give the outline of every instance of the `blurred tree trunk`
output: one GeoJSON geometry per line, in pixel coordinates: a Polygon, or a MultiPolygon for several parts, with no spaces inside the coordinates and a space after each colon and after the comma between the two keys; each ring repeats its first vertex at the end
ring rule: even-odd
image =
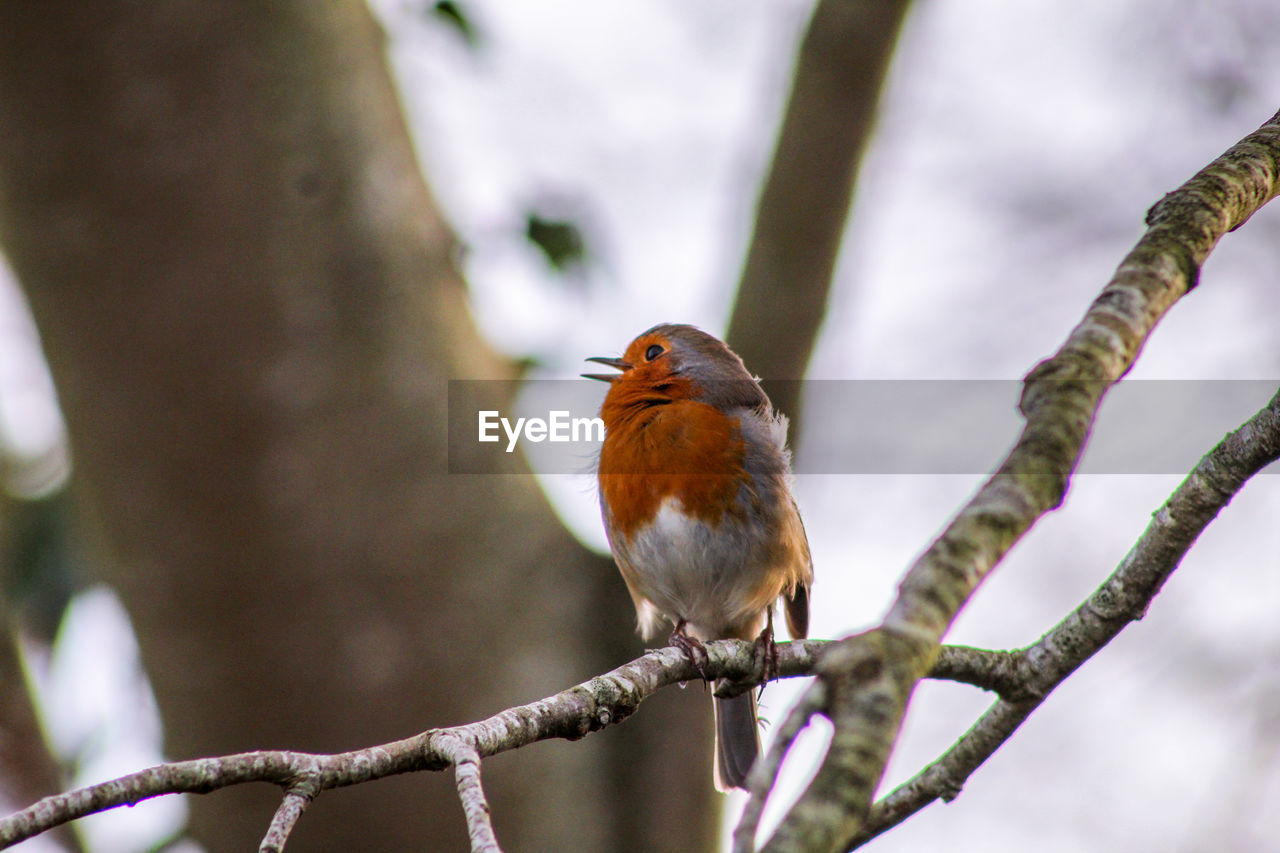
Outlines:
{"type": "MultiPolygon", "coordinates": [[[[127,603],[164,717],[168,754],[176,759],[267,747],[335,751],[404,736],[428,727],[469,721],[571,684],[637,653],[630,605],[609,562],[582,549],[563,529],[517,459],[510,475],[452,476],[445,471],[447,379],[512,376],[474,330],[453,258],[455,244],[421,179],[382,55],[381,35],[362,2],[86,2],[0,4],[0,238],[30,298],[69,422],[81,501],[99,535],[102,571],[127,603]]],[[[500,837],[510,850],[708,850],[717,820],[709,777],[709,713],[702,693],[669,691],[630,724],[578,744],[547,744],[489,761],[484,768],[500,837]]],[[[467,836],[450,774],[418,775],[324,794],[303,818],[289,849],[462,849],[467,836]]],[[[193,799],[192,834],[211,850],[253,850],[269,819],[279,792],[256,785],[193,799]]]]}

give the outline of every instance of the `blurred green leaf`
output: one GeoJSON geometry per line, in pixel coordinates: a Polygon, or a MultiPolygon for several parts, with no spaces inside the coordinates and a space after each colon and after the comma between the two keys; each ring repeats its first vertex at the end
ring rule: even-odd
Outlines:
{"type": "Polygon", "coordinates": [[[540,249],[552,267],[562,274],[571,268],[584,265],[587,258],[586,242],[581,227],[571,220],[543,218],[539,213],[530,211],[526,217],[526,238],[540,249]]]}
{"type": "Polygon", "coordinates": [[[451,0],[439,0],[432,8],[432,14],[438,21],[443,23],[455,30],[472,50],[478,49],[479,45],[478,33],[460,4],[451,0]]]}
{"type": "Polygon", "coordinates": [[[0,583],[6,603],[23,627],[39,639],[51,642],[67,606],[78,585],[69,533],[72,509],[67,494],[63,491],[48,497],[34,500],[8,499],[4,502],[5,535],[0,542],[0,583]]]}

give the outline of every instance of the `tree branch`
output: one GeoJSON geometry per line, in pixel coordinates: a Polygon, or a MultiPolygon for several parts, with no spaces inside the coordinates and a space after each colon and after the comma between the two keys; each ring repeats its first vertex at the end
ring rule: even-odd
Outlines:
{"type": "Polygon", "coordinates": [[[480,775],[480,755],[474,744],[464,737],[449,733],[441,736],[440,743],[455,768],[457,789],[467,822],[472,852],[477,853],[501,853],[490,819],[490,808],[482,787],[480,775]]]}
{"type": "MultiPolygon", "coordinates": [[[[698,670],[679,649],[667,648],[652,651],[613,671],[539,701],[513,708],[471,725],[425,731],[413,737],[347,753],[328,755],[286,751],[263,751],[164,764],[103,783],[44,798],[25,809],[0,820],[0,849],[85,816],[165,794],[204,793],[247,782],[267,782],[280,785],[286,793],[258,849],[264,853],[280,853],[302,813],[321,791],[414,771],[454,768],[474,850],[499,851],[480,779],[480,759],[553,737],[573,740],[628,718],[641,701],[667,685],[702,679],[698,670]]],[[[705,644],[709,655],[704,668],[709,679],[730,679],[742,687],[759,684],[762,674],[752,643],[730,640],[705,644]]],[[[935,676],[980,685],[992,681],[987,674],[1009,653],[943,648],[935,676]]],[[[826,641],[810,640],[779,644],[779,677],[809,675],[826,641]]]]}
{"type": "Polygon", "coordinates": [[[844,849],[856,847],[895,826],[936,799],[952,800],[972,773],[999,748],[1060,683],[1107,644],[1130,623],[1142,618],[1156,594],[1204,529],[1253,475],[1280,458],[1280,396],[1278,392],[1267,405],[1204,457],[1154,516],[1138,542],[1108,579],[1077,608],[1033,645],[1016,654],[1016,682],[1026,690],[1022,699],[1000,698],[950,750],[874,805],[864,828],[854,837],[842,843],[844,849]]]}
{"type": "MultiPolygon", "coordinates": [[[[511,708],[482,721],[458,727],[428,730],[412,737],[351,752],[327,755],[287,751],[262,751],[163,764],[107,782],[48,797],[0,820],[0,849],[87,815],[165,794],[204,793],[247,782],[268,782],[282,786],[286,794],[259,849],[279,852],[303,810],[321,791],[414,771],[455,768],[474,849],[497,850],[479,777],[479,759],[546,739],[559,738],[574,740],[630,717],[643,699],[669,684],[702,679],[698,670],[678,648],[657,649],[612,671],[537,702],[511,708]]],[[[708,656],[704,669],[710,678],[727,678],[745,684],[762,676],[752,643],[732,640],[706,644],[708,656]]],[[[784,677],[809,673],[822,642],[810,641],[779,644],[779,671],[784,677]]]]}
{"type": "Polygon", "coordinates": [[[932,679],[947,680],[970,685],[998,694],[1001,698],[1013,700],[1027,697],[1027,687],[1024,681],[1023,661],[1024,651],[994,651],[965,646],[948,645],[940,648],[937,658],[927,676],[932,679]]]}
{"type": "Polygon", "coordinates": [[[777,852],[835,850],[861,830],[914,687],[932,666],[942,636],[972,592],[1035,521],[1061,503],[1104,393],[1128,371],[1145,341],[1166,311],[1197,283],[1198,269],[1222,235],[1240,225],[1276,193],[1280,161],[1280,112],[1151,209],[1147,218],[1149,228],[1057,353],[1034,368],[1026,378],[1020,406],[1027,423],[1007,459],[906,574],[894,603],[879,629],[835,643],[818,659],[818,677],[826,682],[824,713],[835,725],[835,737],[816,776],[785,817],[764,849],[777,852]]]}
{"type": "MultiPolygon", "coordinates": [[[[909,0],[822,0],[816,6],[799,50],[790,94],[770,169],[757,205],[754,227],[726,340],[746,362],[768,379],[797,379],[803,375],[821,324],[862,156],[871,135],[882,85],[909,0]]],[[[799,420],[799,383],[780,382],[767,387],[776,408],[799,420]]]]}
{"type": "MultiPolygon", "coordinates": [[[[165,794],[205,793],[247,782],[268,782],[282,786],[285,794],[259,847],[260,853],[281,853],[298,819],[321,791],[414,771],[441,771],[453,765],[474,851],[500,851],[489,817],[489,809],[480,781],[480,759],[549,738],[575,739],[625,720],[646,697],[671,684],[702,679],[698,670],[678,648],[654,650],[617,669],[537,702],[512,708],[480,722],[452,728],[429,730],[409,738],[341,754],[317,754],[288,751],[262,751],[163,764],[106,782],[49,797],[0,820],[0,850],[85,816],[165,794]]],[[[1025,692],[1015,679],[1026,676],[1018,663],[1023,653],[943,646],[928,677],[973,685],[1011,697],[1025,692]]],[[[729,639],[706,644],[708,658],[703,669],[709,679],[727,679],[743,690],[759,684],[762,673],[752,643],[729,639]]],[[[784,721],[769,753],[753,773],[753,787],[767,791],[792,740],[807,724],[810,715],[823,706],[823,683],[817,680],[784,721]]],[[[778,677],[809,676],[829,641],[807,640],[778,644],[778,677]]]]}

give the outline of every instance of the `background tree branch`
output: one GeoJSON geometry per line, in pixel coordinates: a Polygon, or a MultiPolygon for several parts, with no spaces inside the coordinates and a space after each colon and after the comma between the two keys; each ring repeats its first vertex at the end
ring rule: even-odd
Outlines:
{"type": "MultiPolygon", "coordinates": [[[[769,172],[757,205],[755,224],[726,340],[753,370],[766,379],[798,379],[804,375],[823,316],[862,157],[871,136],[883,82],[910,0],[820,0],[812,15],[799,52],[790,95],[769,172]]],[[[800,409],[798,382],[767,384],[773,404],[797,423],[800,409]]]]}

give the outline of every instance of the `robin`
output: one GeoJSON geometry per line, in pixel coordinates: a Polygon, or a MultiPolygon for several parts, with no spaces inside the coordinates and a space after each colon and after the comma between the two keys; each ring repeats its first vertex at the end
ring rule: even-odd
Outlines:
{"type": "MultiPolygon", "coordinates": [[[[670,640],[698,663],[703,641],[731,638],[753,640],[765,649],[766,661],[776,656],[772,631],[774,602],[784,596],[788,631],[797,640],[807,635],[812,563],[806,535],[792,492],[786,416],[774,411],[766,394],[739,357],[718,339],[690,325],[662,324],[633,339],[621,359],[598,357],[587,359],[620,370],[619,374],[583,374],[611,384],[600,411],[606,430],[598,471],[603,519],[612,553],[636,607],[640,632],[647,638],[657,635],[664,621],[673,625],[670,640]]],[[[742,787],[760,749],[755,694],[751,690],[731,699],[715,698],[716,744],[715,783],[720,791],[742,787]]]]}

